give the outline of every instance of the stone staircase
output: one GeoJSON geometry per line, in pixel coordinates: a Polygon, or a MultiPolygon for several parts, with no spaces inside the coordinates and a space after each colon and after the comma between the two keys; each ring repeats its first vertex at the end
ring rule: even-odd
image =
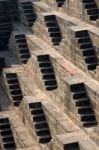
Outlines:
{"type": "Polygon", "coordinates": [[[48,125],[45,115],[42,107],[42,104],[39,102],[35,103],[29,103],[29,107],[31,114],[33,117],[33,121],[35,124],[36,133],[39,139],[39,143],[44,144],[49,143],[50,142],[52,137],[51,136],[51,135],[48,125]]]}
{"type": "Polygon", "coordinates": [[[59,25],[58,24],[57,20],[55,16],[56,15],[49,15],[44,17],[45,23],[48,29],[48,32],[52,42],[53,42],[53,45],[56,46],[60,45],[60,44],[62,37],[59,25]]]}
{"type": "Polygon", "coordinates": [[[39,55],[38,57],[37,55],[37,60],[39,63],[39,67],[42,75],[42,79],[43,78],[46,89],[46,90],[51,91],[57,89],[58,85],[57,87],[57,83],[54,71],[50,58],[50,56],[48,55],[39,55]]]}
{"type": "Polygon", "coordinates": [[[23,23],[29,27],[32,27],[36,20],[36,16],[35,9],[33,7],[33,3],[30,1],[23,1],[19,0],[18,2],[18,6],[20,15],[20,19],[22,23],[23,23]]]}
{"type": "Polygon", "coordinates": [[[9,93],[11,97],[11,104],[12,102],[14,106],[19,106],[22,100],[23,96],[20,86],[18,78],[16,73],[6,73],[6,80],[9,91],[9,93]]]}
{"type": "Polygon", "coordinates": [[[77,107],[78,113],[80,115],[82,124],[83,124],[83,127],[89,127],[96,126],[97,124],[97,123],[94,111],[93,110],[92,105],[90,101],[90,98],[89,98],[84,85],[83,83],[81,83],[77,84],[71,85],[71,91],[74,102],[76,107],[77,107]]]}
{"type": "Polygon", "coordinates": [[[99,63],[99,60],[98,60],[96,52],[95,47],[94,47],[89,35],[88,31],[84,30],[80,31],[75,32],[75,36],[77,40],[78,46],[79,48],[82,52],[83,57],[88,69],[91,70],[95,70],[99,63]]]}
{"type": "MultiPolygon", "coordinates": [[[[11,18],[14,31],[8,39],[7,46],[9,42],[9,51],[6,53],[0,53],[1,63],[0,90],[0,130],[6,129],[6,131],[0,132],[0,149],[34,150],[94,150],[99,150],[99,74],[99,51],[98,53],[99,45],[99,30],[96,25],[97,19],[97,10],[99,6],[98,0],[83,0],[79,1],[71,0],[66,1],[64,0],[26,0],[19,0],[14,2],[18,4],[15,9],[13,6],[12,0],[6,0],[10,7],[7,7],[9,10],[12,6],[12,11],[17,10],[19,14],[11,14],[10,18],[11,18]],[[19,59],[13,63],[12,58],[19,59]],[[6,125],[2,119],[8,120],[7,121],[6,125]],[[7,106],[7,99],[11,102],[7,106]],[[10,62],[7,56],[11,57],[10,62]],[[3,56],[6,59],[4,64],[3,56]],[[18,18],[14,17],[18,15],[18,18]],[[19,16],[21,20],[18,20],[19,16]],[[6,94],[7,98],[4,98],[6,94]],[[10,136],[6,135],[10,133],[10,136]],[[2,92],[2,87],[4,91],[2,92]]],[[[1,8],[5,9],[5,5],[0,6],[0,14],[1,12],[1,8]]],[[[5,46],[5,42],[1,45],[5,46]]]]}
{"type": "Polygon", "coordinates": [[[83,0],[83,4],[85,9],[88,16],[91,21],[96,21],[98,19],[99,15],[99,9],[98,8],[95,0],[83,0]]]}
{"type": "Polygon", "coordinates": [[[9,46],[12,51],[13,54],[14,52],[15,56],[17,56],[18,59],[21,64],[26,64],[29,59],[31,56],[28,46],[25,34],[21,33],[15,33],[13,32],[10,38],[10,40],[9,44],[10,42],[9,46]],[[13,49],[17,50],[13,52],[13,49]],[[12,42],[13,40],[13,44],[12,42]]]}
{"type": "Polygon", "coordinates": [[[10,36],[10,35],[12,31],[12,24],[7,16],[0,16],[0,51],[8,50],[8,43],[10,36]]]}
{"type": "Polygon", "coordinates": [[[19,58],[21,63],[27,63],[28,59],[30,58],[30,54],[28,46],[25,35],[23,34],[18,34],[20,35],[15,35],[15,40],[17,48],[18,46],[18,50],[19,58]]]}
{"type": "Polygon", "coordinates": [[[12,150],[16,149],[16,146],[13,134],[10,123],[9,118],[0,118],[0,134],[2,142],[2,145],[1,145],[3,149],[7,150],[12,149],[14,149],[12,150]]]}
{"type": "Polygon", "coordinates": [[[13,27],[12,23],[8,14],[8,5],[7,1],[0,1],[0,7],[2,8],[0,12],[0,51],[3,51],[8,50],[8,43],[10,35],[13,29],[13,27]]]}

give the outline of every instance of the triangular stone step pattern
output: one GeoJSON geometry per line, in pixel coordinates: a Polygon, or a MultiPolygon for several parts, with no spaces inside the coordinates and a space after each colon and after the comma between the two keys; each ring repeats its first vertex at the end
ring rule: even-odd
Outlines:
{"type": "Polygon", "coordinates": [[[94,111],[93,110],[90,98],[89,97],[85,88],[85,87],[84,83],[77,83],[79,84],[74,84],[70,86],[71,91],[73,99],[75,103],[76,108],[77,106],[78,114],[80,115],[81,121],[83,125],[83,127],[89,127],[96,126],[97,124],[97,123],[94,111]]]}
{"type": "Polygon", "coordinates": [[[16,148],[16,146],[13,134],[10,123],[9,118],[0,118],[0,130],[1,138],[3,146],[4,149],[7,150],[13,150],[11,149],[15,150],[16,148]]]}
{"type": "Polygon", "coordinates": [[[58,86],[57,83],[54,71],[50,58],[51,57],[47,54],[45,55],[39,55],[37,56],[37,60],[39,64],[39,66],[42,76],[42,78],[44,82],[44,84],[46,88],[46,90],[51,91],[57,89],[58,86]]]}
{"type": "Polygon", "coordinates": [[[83,30],[79,31],[76,31],[75,34],[75,39],[76,37],[78,47],[82,53],[84,60],[87,66],[87,69],[90,70],[95,70],[98,65],[99,65],[99,61],[96,54],[96,51],[93,45],[88,32],[87,30],[83,30]]]}
{"type": "Polygon", "coordinates": [[[62,7],[64,4],[65,0],[56,0],[57,6],[58,7],[62,7]]]}
{"type": "Polygon", "coordinates": [[[46,144],[50,142],[52,138],[51,135],[48,124],[46,118],[46,117],[43,110],[41,102],[37,102],[35,103],[29,103],[29,107],[31,114],[33,117],[33,121],[35,124],[35,129],[37,136],[39,140],[39,143],[42,144],[46,144]]]}
{"type": "Polygon", "coordinates": [[[26,22],[26,24],[30,27],[32,27],[35,22],[37,17],[36,14],[35,10],[33,6],[33,3],[30,1],[25,1],[27,2],[19,0],[18,3],[18,5],[20,13],[20,17],[22,22],[26,22]]]}
{"type": "Polygon", "coordinates": [[[46,26],[47,26],[49,35],[53,44],[53,46],[59,46],[61,42],[62,38],[62,36],[59,25],[58,24],[57,20],[55,15],[47,15],[49,16],[45,16],[44,18],[46,26]]]}
{"type": "Polygon", "coordinates": [[[83,4],[88,16],[89,16],[90,20],[92,21],[96,21],[99,17],[99,10],[95,0],[83,0],[83,4]]]}
{"type": "Polygon", "coordinates": [[[20,104],[22,100],[23,96],[22,91],[20,87],[19,81],[16,73],[6,73],[6,78],[9,89],[9,91],[11,95],[13,102],[14,106],[17,106],[17,108],[20,104]]]}
{"type": "Polygon", "coordinates": [[[17,47],[17,51],[20,61],[20,63],[22,63],[26,64],[28,60],[31,56],[30,53],[26,39],[25,35],[23,34],[18,34],[14,36],[16,46],[15,44],[15,47],[17,47]]]}

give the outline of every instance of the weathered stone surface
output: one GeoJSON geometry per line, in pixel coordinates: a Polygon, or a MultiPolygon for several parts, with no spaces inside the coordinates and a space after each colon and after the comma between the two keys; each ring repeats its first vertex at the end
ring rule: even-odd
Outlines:
{"type": "MultiPolygon", "coordinates": [[[[91,2],[85,4],[83,0],[64,0],[59,3],[55,0],[18,0],[16,5],[16,1],[9,0],[5,2],[1,1],[0,2],[0,57],[5,59],[6,68],[2,69],[0,80],[0,118],[7,117],[9,118],[13,135],[14,136],[17,150],[64,150],[64,145],[77,142],[80,150],[99,150],[99,73],[99,12],[97,13],[99,9],[99,4],[98,0],[93,0],[94,6],[89,5],[91,2]],[[45,128],[43,130],[36,128],[37,122],[33,120],[33,116],[37,117],[43,113],[37,106],[31,114],[31,109],[29,107],[29,103],[37,103],[41,102],[41,104],[52,139],[48,142],[42,145],[39,141],[39,134],[44,134],[47,132],[45,128]],[[6,76],[7,73],[16,73],[19,82],[19,86],[14,78],[12,84],[8,83],[6,76]],[[19,107],[15,107],[13,103],[13,96],[16,96],[16,101],[18,101],[19,91],[21,89],[23,97],[19,107]],[[97,60],[96,68],[90,70],[87,66],[94,62],[94,56],[97,60]],[[76,88],[72,91],[73,86],[81,83],[84,85],[85,90],[80,87],[76,88]],[[82,120],[88,123],[95,123],[94,126],[85,127],[82,120]],[[47,90],[46,86],[52,87],[56,83],[57,87],[55,89],[47,90]],[[26,40],[21,36],[16,40],[14,37],[24,33],[26,40]],[[12,24],[13,26],[13,32],[9,35],[9,29],[12,24]],[[85,93],[90,101],[90,105],[85,99],[86,98],[85,93]],[[20,56],[24,59],[25,63],[21,63],[20,56]],[[6,51],[2,50],[4,45],[7,45],[6,51]],[[85,111],[78,111],[85,106],[85,111]],[[8,15],[11,20],[11,24],[9,22],[8,15]],[[8,37],[9,43],[5,42],[8,37]],[[50,59],[44,57],[46,54],[50,59]],[[80,104],[77,107],[77,101],[80,104]],[[96,122],[94,122],[94,117],[96,118],[96,122]],[[91,48],[93,51],[88,52],[91,48]],[[92,107],[92,110],[87,108],[92,107]],[[82,101],[80,103],[76,100],[82,101]],[[27,51],[27,45],[28,47],[28,54],[27,51]],[[43,56],[38,59],[42,54],[43,56]],[[77,97],[75,98],[74,93],[77,97]]],[[[0,141],[1,149],[5,147],[0,133],[0,141]]]]}

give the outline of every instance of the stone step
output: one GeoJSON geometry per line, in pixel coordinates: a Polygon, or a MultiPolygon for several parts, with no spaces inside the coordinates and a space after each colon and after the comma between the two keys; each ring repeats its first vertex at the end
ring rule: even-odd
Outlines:
{"type": "Polygon", "coordinates": [[[38,131],[40,129],[44,129],[48,127],[48,125],[46,121],[38,123],[35,124],[35,127],[38,131]]]}
{"type": "Polygon", "coordinates": [[[84,87],[83,89],[80,87],[81,88],[76,90],[75,88],[75,91],[72,92],[73,95],[78,94],[86,93],[86,91],[84,87]]]}
{"type": "Polygon", "coordinates": [[[44,62],[40,62],[39,65],[40,68],[45,68],[52,67],[52,66],[50,61],[46,61],[44,62]]]}
{"type": "Polygon", "coordinates": [[[20,105],[21,101],[13,101],[15,107],[18,107],[20,105]]]}
{"type": "Polygon", "coordinates": [[[98,14],[94,15],[89,15],[90,20],[95,21],[98,19],[98,14]]]}
{"type": "Polygon", "coordinates": [[[19,83],[18,82],[18,79],[10,79],[8,81],[7,79],[7,83],[10,85],[19,83]]]}
{"type": "Polygon", "coordinates": [[[80,30],[82,31],[77,31],[75,32],[75,36],[76,38],[89,37],[88,31],[86,30],[80,30]]]}
{"type": "Polygon", "coordinates": [[[22,1],[24,2],[21,1],[20,3],[22,6],[26,5],[30,5],[33,4],[29,1],[22,1]]]}
{"type": "Polygon", "coordinates": [[[53,43],[55,43],[59,44],[60,41],[61,43],[61,37],[52,37],[52,39],[51,39],[53,43]]]}
{"type": "Polygon", "coordinates": [[[24,59],[24,58],[28,60],[30,57],[30,53],[25,53],[27,54],[23,53],[25,54],[18,54],[20,55],[20,59],[24,59]]]}
{"type": "Polygon", "coordinates": [[[90,101],[89,100],[86,100],[82,101],[76,101],[76,103],[75,103],[77,107],[90,106],[90,101]]]}
{"type": "Polygon", "coordinates": [[[87,64],[88,71],[89,70],[95,70],[97,66],[97,63],[90,63],[92,64],[87,64]]]}
{"type": "Polygon", "coordinates": [[[55,21],[56,18],[55,15],[46,15],[45,17],[44,15],[44,20],[47,21],[55,21]]]}
{"type": "Polygon", "coordinates": [[[48,61],[50,59],[49,56],[50,55],[45,54],[47,55],[41,55],[37,56],[37,60],[40,62],[44,61],[48,61]]]}
{"type": "Polygon", "coordinates": [[[28,48],[27,43],[23,44],[24,43],[21,44],[17,43],[19,49],[24,49],[28,48]]]}
{"type": "Polygon", "coordinates": [[[82,51],[84,57],[86,57],[96,55],[96,53],[94,49],[92,47],[91,49],[87,49],[82,51]]]}
{"type": "Polygon", "coordinates": [[[49,136],[50,134],[50,132],[48,128],[42,130],[36,131],[37,135],[38,136],[42,137],[45,136],[49,136]]]}
{"type": "Polygon", "coordinates": [[[33,13],[33,10],[31,9],[23,9],[23,11],[25,15],[28,14],[33,13]]]}
{"type": "Polygon", "coordinates": [[[11,128],[10,127],[9,121],[8,123],[1,124],[0,126],[0,130],[6,130],[7,128],[11,128]]]}
{"type": "Polygon", "coordinates": [[[31,114],[34,115],[39,115],[44,113],[42,108],[39,108],[31,110],[31,114]]]}
{"type": "Polygon", "coordinates": [[[33,121],[37,123],[39,122],[39,123],[46,120],[45,115],[43,114],[36,116],[33,117],[33,121]]]}
{"type": "Polygon", "coordinates": [[[11,95],[21,95],[22,93],[23,92],[19,89],[17,90],[10,91],[11,95]]]}
{"type": "Polygon", "coordinates": [[[42,108],[42,106],[40,102],[36,102],[38,103],[29,103],[29,108],[32,109],[42,108]]]}
{"type": "Polygon", "coordinates": [[[15,39],[19,40],[20,39],[25,39],[25,35],[23,34],[17,34],[16,36],[15,34],[15,39]]]}
{"type": "Polygon", "coordinates": [[[45,68],[41,69],[41,73],[44,74],[48,74],[51,73],[49,74],[53,73],[53,68],[51,67],[47,67],[49,68],[45,68]]]}
{"type": "Polygon", "coordinates": [[[15,143],[11,142],[12,143],[4,144],[4,148],[7,149],[15,149],[16,145],[15,147],[15,143]]]}
{"type": "Polygon", "coordinates": [[[83,3],[93,3],[95,1],[93,0],[83,0],[83,3]]]}
{"type": "Polygon", "coordinates": [[[36,16],[36,14],[34,13],[29,13],[25,15],[25,17],[30,18],[32,18],[36,16]]]}
{"type": "Polygon", "coordinates": [[[74,99],[76,102],[80,102],[89,100],[89,97],[84,98],[74,99]]]}
{"type": "Polygon", "coordinates": [[[57,25],[58,27],[57,22],[46,22],[46,26],[49,28],[50,27],[57,27],[57,25]]]}
{"type": "Polygon", "coordinates": [[[7,118],[0,118],[0,125],[1,125],[4,124],[2,125],[9,123],[9,119],[7,118]]]}
{"type": "Polygon", "coordinates": [[[19,95],[13,95],[13,97],[12,95],[13,101],[17,101],[15,102],[20,101],[18,102],[22,101],[23,97],[23,95],[21,94],[19,95]]]}
{"type": "Polygon", "coordinates": [[[74,142],[74,143],[65,144],[64,146],[64,150],[80,150],[79,143],[78,142],[74,142]]]}
{"type": "Polygon", "coordinates": [[[95,115],[93,114],[89,114],[87,115],[82,115],[81,117],[81,121],[84,122],[92,121],[96,121],[95,115]]]}
{"type": "Polygon", "coordinates": [[[93,110],[91,106],[86,106],[84,107],[80,108],[82,107],[78,107],[78,108],[77,111],[78,109],[78,114],[82,115],[87,114],[92,114],[93,112],[93,110]]]}
{"type": "Polygon", "coordinates": [[[85,89],[84,84],[82,83],[78,83],[80,84],[74,84],[70,85],[71,92],[75,92],[84,91],[85,89]]]}
{"type": "Polygon", "coordinates": [[[16,39],[16,43],[20,44],[21,43],[26,43],[27,42],[25,38],[21,39],[16,39]]]}
{"type": "Polygon", "coordinates": [[[46,90],[48,91],[52,91],[57,89],[59,87],[56,85],[52,85],[50,86],[46,86],[46,90]]]}
{"type": "Polygon", "coordinates": [[[22,5],[23,9],[33,9],[32,5],[31,4],[29,5],[22,5]]]}
{"type": "Polygon", "coordinates": [[[97,6],[95,2],[91,3],[85,3],[85,9],[96,8],[97,8],[97,6]]]}
{"type": "Polygon", "coordinates": [[[57,6],[60,7],[62,7],[64,4],[64,2],[57,2],[57,6]]]}
{"type": "Polygon", "coordinates": [[[46,144],[50,142],[52,138],[51,136],[47,136],[39,138],[39,143],[46,144]]]}
{"type": "Polygon", "coordinates": [[[52,37],[55,38],[53,37],[57,37],[61,38],[61,36],[60,32],[51,32],[53,33],[49,33],[51,38],[52,37]]]}
{"type": "Polygon", "coordinates": [[[86,43],[91,42],[90,37],[89,39],[89,35],[88,37],[84,37],[80,38],[77,39],[78,44],[86,43]]]}
{"type": "Polygon", "coordinates": [[[88,127],[86,128],[91,127],[97,126],[97,122],[92,120],[92,121],[85,122],[83,123],[83,127],[88,127]]]}
{"type": "Polygon", "coordinates": [[[12,90],[19,89],[20,88],[19,84],[14,84],[16,85],[9,85],[9,89],[12,90]]]}
{"type": "Polygon", "coordinates": [[[57,27],[49,27],[48,30],[48,32],[60,32],[60,29],[57,27]]]}
{"type": "Polygon", "coordinates": [[[43,76],[43,80],[49,80],[52,79],[50,80],[55,79],[55,75],[53,74],[44,74],[43,76]]]}
{"type": "Polygon", "coordinates": [[[9,79],[16,79],[17,78],[17,74],[15,73],[6,73],[6,78],[9,79]]]}
{"type": "Polygon", "coordinates": [[[93,46],[91,42],[86,43],[80,44],[77,46],[81,49],[86,49],[93,48],[93,46]]]}
{"type": "Polygon", "coordinates": [[[91,64],[96,63],[97,65],[97,58],[94,54],[93,56],[85,57],[85,62],[89,64],[90,63],[91,64]]]}
{"type": "Polygon", "coordinates": [[[23,49],[18,49],[19,53],[19,54],[23,54],[29,52],[29,49],[27,48],[23,49]]]}
{"type": "Polygon", "coordinates": [[[48,80],[44,81],[45,85],[48,86],[56,86],[57,84],[57,83],[55,79],[51,80],[48,80]]]}
{"type": "Polygon", "coordinates": [[[90,15],[98,15],[99,11],[98,8],[93,9],[91,8],[92,9],[87,9],[87,14],[90,15]]]}
{"type": "Polygon", "coordinates": [[[2,138],[2,140],[4,143],[8,143],[13,142],[13,137],[11,136],[7,137],[2,138]]]}
{"type": "Polygon", "coordinates": [[[87,98],[87,95],[85,91],[80,93],[75,94],[77,93],[73,94],[73,99],[86,98],[87,98]]]}

